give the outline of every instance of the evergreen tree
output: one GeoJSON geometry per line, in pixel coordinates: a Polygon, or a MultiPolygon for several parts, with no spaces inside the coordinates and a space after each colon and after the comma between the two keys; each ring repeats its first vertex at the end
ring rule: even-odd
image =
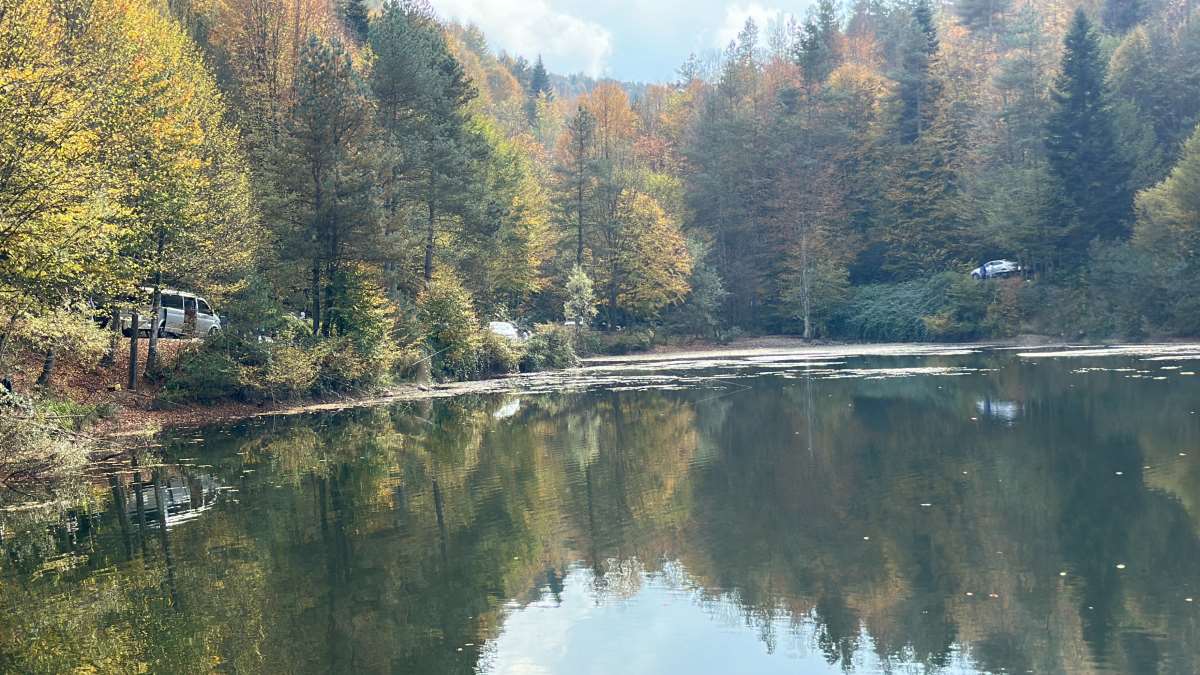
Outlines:
{"type": "Polygon", "coordinates": [[[357,43],[362,44],[367,40],[369,29],[369,10],[366,4],[366,0],[344,0],[342,7],[342,17],[345,25],[350,34],[357,43]]]}
{"type": "Polygon", "coordinates": [[[1075,15],[1066,38],[1061,70],[1056,80],[1052,97],[1054,108],[1047,124],[1046,145],[1050,167],[1061,191],[1059,208],[1052,216],[1064,231],[1063,254],[1077,259],[1083,254],[1089,241],[1096,237],[1111,239],[1127,236],[1132,213],[1132,196],[1129,185],[1129,170],[1118,146],[1112,110],[1107,99],[1106,68],[1095,33],[1085,13],[1080,9],[1075,15]]]}
{"type": "Polygon", "coordinates": [[[900,109],[898,125],[901,143],[910,144],[917,140],[932,118],[929,102],[937,96],[937,81],[929,75],[939,50],[939,41],[933,11],[928,0],[919,0],[913,10],[910,24],[903,43],[900,63],[901,69],[897,76],[899,82],[898,95],[900,109]]]}
{"type": "Polygon", "coordinates": [[[371,84],[378,102],[381,126],[388,132],[400,156],[392,170],[399,188],[398,201],[419,204],[422,211],[424,248],[422,278],[427,285],[433,275],[439,233],[454,225],[459,232],[480,226],[484,215],[481,209],[485,201],[477,194],[483,183],[483,163],[488,149],[481,135],[471,126],[467,107],[477,93],[447,45],[439,24],[416,6],[389,2],[371,26],[369,43],[376,56],[371,84]]]}
{"type": "Polygon", "coordinates": [[[808,82],[815,83],[824,82],[832,71],[840,65],[843,60],[840,28],[833,0],[820,0],[814,14],[809,16],[802,28],[796,42],[796,59],[803,71],[808,82]]]}
{"type": "Polygon", "coordinates": [[[1145,18],[1145,9],[1144,0],[1105,0],[1102,17],[1104,25],[1111,33],[1118,35],[1123,35],[1136,26],[1145,18]]]}
{"type": "Polygon", "coordinates": [[[285,254],[308,259],[310,317],[314,334],[329,335],[338,319],[334,305],[343,284],[347,250],[356,238],[369,230],[369,178],[365,173],[358,150],[368,123],[367,91],[348,52],[336,37],[326,43],[313,36],[305,45],[295,83],[296,97],[289,117],[285,150],[278,158],[275,169],[286,195],[278,220],[292,228],[284,234],[285,254]]]}
{"type": "Polygon", "coordinates": [[[995,28],[998,17],[1007,12],[1011,5],[1011,0],[957,0],[954,5],[954,11],[962,25],[975,32],[991,31],[995,28]]]}
{"type": "Polygon", "coordinates": [[[552,85],[541,55],[538,55],[537,59],[532,69],[529,80],[528,91],[529,98],[535,99],[542,93],[552,93],[552,85]]]}
{"type": "Polygon", "coordinates": [[[594,190],[595,175],[594,152],[596,120],[590,111],[580,105],[575,115],[568,120],[558,168],[561,200],[565,212],[569,213],[573,222],[576,247],[574,261],[577,266],[583,266],[586,234],[589,220],[590,201],[594,190]]]}
{"type": "Polygon", "coordinates": [[[925,104],[932,109],[933,117],[928,127],[898,159],[899,165],[889,191],[892,211],[884,233],[888,246],[885,270],[901,278],[938,271],[965,257],[966,229],[969,221],[965,190],[965,163],[972,111],[967,101],[956,101],[943,94],[925,104]]]}

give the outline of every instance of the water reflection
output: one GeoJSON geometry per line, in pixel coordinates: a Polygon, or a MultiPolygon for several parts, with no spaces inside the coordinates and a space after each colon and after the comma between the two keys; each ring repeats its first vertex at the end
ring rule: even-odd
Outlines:
{"type": "Polygon", "coordinates": [[[805,367],[764,361],[759,375],[681,391],[606,391],[453,399],[266,422],[204,434],[204,443],[181,439],[167,449],[176,462],[118,473],[95,484],[92,501],[69,510],[15,510],[0,517],[4,559],[0,584],[0,670],[26,672],[176,670],[206,671],[472,673],[941,671],[952,672],[1198,672],[1200,658],[1200,555],[1200,449],[1194,378],[1130,380],[1111,357],[1098,370],[1079,363],[994,353],[848,360],[845,370],[888,376],[805,377],[805,367]]]}

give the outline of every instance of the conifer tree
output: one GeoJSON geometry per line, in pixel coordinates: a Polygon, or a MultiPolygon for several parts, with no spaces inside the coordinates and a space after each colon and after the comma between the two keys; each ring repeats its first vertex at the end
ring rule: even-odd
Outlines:
{"type": "Polygon", "coordinates": [[[576,246],[575,265],[581,266],[584,260],[586,232],[589,218],[589,204],[594,190],[595,172],[594,162],[595,118],[587,108],[580,106],[575,114],[567,121],[558,169],[563,208],[570,216],[574,226],[576,246]]]}
{"type": "Polygon", "coordinates": [[[347,29],[356,42],[360,44],[367,40],[369,28],[369,11],[365,0],[344,0],[342,7],[342,17],[347,29]]]}
{"type": "Polygon", "coordinates": [[[356,152],[368,121],[367,92],[349,54],[337,38],[325,42],[313,37],[305,44],[295,82],[296,98],[290,114],[285,150],[278,158],[275,170],[287,194],[283,212],[292,229],[283,236],[292,243],[285,250],[307,258],[309,281],[309,300],[313,333],[329,335],[337,318],[332,306],[337,296],[347,247],[368,225],[368,185],[356,152]]]}
{"type": "Polygon", "coordinates": [[[1112,34],[1123,35],[1136,26],[1144,19],[1145,11],[1144,0],[1105,0],[1102,17],[1104,25],[1112,34]]]}
{"type": "Polygon", "coordinates": [[[552,93],[552,85],[541,55],[538,55],[530,75],[528,90],[529,98],[536,99],[541,93],[552,93]]]}
{"type": "Polygon", "coordinates": [[[824,82],[832,71],[840,65],[843,57],[840,43],[841,35],[835,6],[832,0],[822,0],[818,3],[815,13],[807,19],[802,28],[796,44],[796,59],[803,71],[808,82],[815,83],[824,82]]]}
{"type": "Polygon", "coordinates": [[[962,25],[975,32],[991,31],[995,28],[998,20],[1011,7],[1011,0],[958,0],[954,5],[954,11],[962,25]]]}
{"type": "Polygon", "coordinates": [[[898,95],[900,108],[899,131],[901,144],[910,144],[916,141],[929,123],[932,116],[929,102],[937,96],[937,81],[929,75],[939,50],[939,41],[932,9],[928,0],[919,0],[912,13],[912,19],[904,40],[900,66],[898,95]]]}
{"type": "Polygon", "coordinates": [[[471,127],[467,107],[477,93],[447,45],[439,24],[416,5],[388,2],[379,17],[371,23],[369,43],[376,56],[371,84],[379,106],[380,122],[400,152],[392,171],[402,193],[398,199],[418,204],[424,212],[422,278],[427,285],[432,280],[439,233],[453,225],[460,229],[477,227],[481,219],[479,208],[484,203],[476,194],[482,185],[482,163],[488,151],[482,136],[471,127]]]}
{"type": "Polygon", "coordinates": [[[1132,213],[1132,197],[1129,185],[1129,170],[1118,146],[1112,110],[1109,104],[1106,83],[1106,66],[1100,51],[1098,40],[1085,13],[1080,9],[1075,15],[1066,38],[1061,70],[1056,79],[1052,97],[1054,107],[1047,125],[1046,146],[1050,168],[1061,192],[1058,210],[1051,216],[1064,233],[1064,253],[1077,259],[1086,250],[1088,242],[1097,237],[1111,239],[1127,236],[1132,213]]]}

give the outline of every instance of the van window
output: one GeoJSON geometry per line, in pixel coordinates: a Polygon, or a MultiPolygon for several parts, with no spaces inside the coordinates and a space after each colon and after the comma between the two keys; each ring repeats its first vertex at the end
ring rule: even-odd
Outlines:
{"type": "Polygon", "coordinates": [[[183,310],[183,297],[175,294],[162,294],[161,299],[162,307],[170,309],[183,310]]]}
{"type": "Polygon", "coordinates": [[[201,314],[210,315],[213,313],[206,301],[202,300],[198,300],[199,306],[199,311],[201,314]]]}
{"type": "Polygon", "coordinates": [[[193,313],[196,312],[196,298],[184,298],[185,302],[185,312],[193,313]]]}

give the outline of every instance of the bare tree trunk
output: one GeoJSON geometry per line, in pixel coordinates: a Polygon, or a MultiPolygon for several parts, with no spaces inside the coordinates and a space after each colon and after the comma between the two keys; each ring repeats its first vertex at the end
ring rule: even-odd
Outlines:
{"type": "Polygon", "coordinates": [[[153,317],[150,330],[146,360],[146,374],[156,373],[158,366],[158,343],[160,320],[160,316],[162,312],[162,299],[160,286],[161,282],[161,274],[158,273],[152,297],[151,313],[153,317]]]}
{"type": "Polygon", "coordinates": [[[321,273],[320,263],[319,259],[314,257],[311,270],[312,314],[311,318],[313,335],[315,336],[319,335],[321,322],[321,287],[320,283],[321,273]]]}
{"type": "Polygon", "coordinates": [[[50,385],[52,379],[53,371],[56,359],[56,350],[53,348],[48,348],[45,353],[42,368],[39,376],[36,382],[37,386],[42,387],[46,387],[50,385]]]}
{"type": "Polygon", "coordinates": [[[160,227],[157,234],[156,247],[155,270],[151,308],[151,313],[153,317],[150,330],[146,362],[146,371],[148,375],[156,372],[158,367],[158,338],[160,315],[162,311],[161,301],[162,271],[162,262],[165,249],[166,237],[165,229],[160,227]]]}
{"type": "Polygon", "coordinates": [[[435,233],[436,213],[432,197],[428,203],[428,219],[424,263],[424,280],[427,287],[432,278],[433,270],[433,262],[435,242],[435,233]]]}
{"type": "Polygon", "coordinates": [[[577,245],[576,264],[581,267],[583,263],[584,243],[584,177],[583,173],[584,169],[581,166],[577,187],[577,245]]]}
{"type": "Polygon", "coordinates": [[[811,293],[810,276],[809,255],[808,234],[807,229],[802,237],[801,258],[802,272],[801,270],[802,296],[803,328],[803,337],[806,341],[812,338],[812,330],[810,310],[811,306],[811,293]]]}
{"type": "Polygon", "coordinates": [[[131,391],[136,391],[138,387],[138,351],[140,318],[136,310],[132,312],[131,319],[129,354],[128,389],[131,391]]]}

